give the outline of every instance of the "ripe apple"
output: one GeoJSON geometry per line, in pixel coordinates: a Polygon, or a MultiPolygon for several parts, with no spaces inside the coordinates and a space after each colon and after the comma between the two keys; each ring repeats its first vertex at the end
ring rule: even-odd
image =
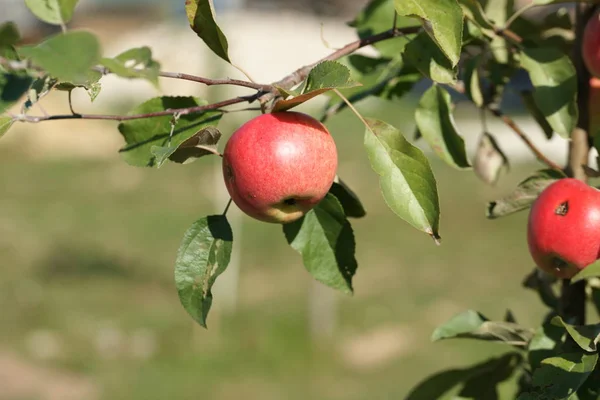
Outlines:
{"type": "Polygon", "coordinates": [[[590,20],[588,21],[584,31],[582,46],[582,56],[587,68],[591,74],[597,77],[600,77],[600,9],[595,11],[590,20]]]}
{"type": "Polygon", "coordinates": [[[578,272],[598,259],[600,255],[600,191],[581,181],[571,178],[563,178],[549,185],[538,197],[532,206],[529,216],[527,237],[529,249],[533,259],[539,268],[559,278],[571,278],[578,272]]]}
{"type": "Polygon", "coordinates": [[[262,221],[274,223],[290,223],[300,218],[323,199],[331,187],[336,174],[337,164],[337,152],[335,142],[325,126],[315,119],[305,114],[297,112],[274,112],[256,117],[247,122],[235,131],[227,143],[223,155],[223,171],[225,183],[229,193],[236,205],[248,215],[262,221]]]}

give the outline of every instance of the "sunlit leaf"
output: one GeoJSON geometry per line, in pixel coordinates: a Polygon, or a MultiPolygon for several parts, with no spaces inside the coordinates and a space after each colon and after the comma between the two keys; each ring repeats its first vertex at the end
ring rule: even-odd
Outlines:
{"type": "Polygon", "coordinates": [[[228,44],[227,39],[215,20],[214,12],[211,0],[185,0],[185,6],[186,12],[191,28],[205,43],[214,53],[225,61],[230,62],[228,51],[228,44]]]}
{"type": "Polygon", "coordinates": [[[47,23],[57,25],[63,25],[69,22],[72,18],[76,6],[79,0],[25,0],[26,5],[37,18],[47,23]]]}

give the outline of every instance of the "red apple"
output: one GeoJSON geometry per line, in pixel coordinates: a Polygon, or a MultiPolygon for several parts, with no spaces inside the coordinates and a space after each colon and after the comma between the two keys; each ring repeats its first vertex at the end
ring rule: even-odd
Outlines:
{"type": "Polygon", "coordinates": [[[529,249],[533,259],[539,268],[559,278],[571,278],[578,272],[598,259],[600,255],[600,191],[581,181],[571,178],[565,178],[552,183],[541,193],[532,206],[529,216],[527,234],[529,249]]]}
{"type": "Polygon", "coordinates": [[[593,15],[585,27],[582,45],[582,55],[587,68],[591,74],[597,77],[600,77],[600,9],[593,13],[593,15]]]}
{"type": "Polygon", "coordinates": [[[337,152],[334,140],[323,124],[306,114],[295,112],[276,112],[259,116],[247,122],[235,131],[227,143],[223,155],[223,172],[226,186],[230,195],[237,206],[248,215],[262,221],[274,223],[288,223],[297,220],[321,201],[330,189],[336,174],[337,164],[337,152]]]}

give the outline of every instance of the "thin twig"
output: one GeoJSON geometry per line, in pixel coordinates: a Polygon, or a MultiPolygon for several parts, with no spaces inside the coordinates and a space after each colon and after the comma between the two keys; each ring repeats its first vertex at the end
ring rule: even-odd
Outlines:
{"type": "Polygon", "coordinates": [[[519,17],[525,12],[537,6],[538,5],[532,2],[524,6],[518,10],[509,18],[508,19],[504,25],[504,29],[506,29],[519,17]]]}
{"type": "Polygon", "coordinates": [[[69,90],[68,93],[68,102],[69,108],[72,114],[74,115],[78,115],[79,114],[74,111],[72,100],[72,90],[69,90]]]}
{"type": "Polygon", "coordinates": [[[227,213],[229,209],[232,202],[232,198],[230,197],[229,201],[228,201],[226,206],[222,214],[223,215],[225,216],[227,213]]]}

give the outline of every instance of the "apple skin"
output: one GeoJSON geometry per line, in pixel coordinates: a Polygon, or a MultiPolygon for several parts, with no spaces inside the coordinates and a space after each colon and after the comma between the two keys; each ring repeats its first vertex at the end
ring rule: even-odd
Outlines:
{"type": "Polygon", "coordinates": [[[261,221],[273,223],[290,223],[302,217],[325,197],[335,178],[338,161],[336,145],[332,137],[323,124],[308,115],[297,112],[274,112],[256,117],[247,122],[235,131],[227,143],[223,155],[223,171],[226,187],[235,204],[246,214],[261,221]]]}
{"type": "Polygon", "coordinates": [[[590,73],[596,77],[600,77],[600,9],[595,12],[587,23],[584,32],[582,47],[582,56],[585,64],[590,73]]]}
{"type": "Polygon", "coordinates": [[[527,237],[529,250],[533,259],[539,268],[559,278],[568,279],[574,276],[578,272],[597,260],[600,255],[600,191],[581,181],[571,178],[563,178],[549,185],[538,197],[532,206],[529,216],[527,237]]]}

